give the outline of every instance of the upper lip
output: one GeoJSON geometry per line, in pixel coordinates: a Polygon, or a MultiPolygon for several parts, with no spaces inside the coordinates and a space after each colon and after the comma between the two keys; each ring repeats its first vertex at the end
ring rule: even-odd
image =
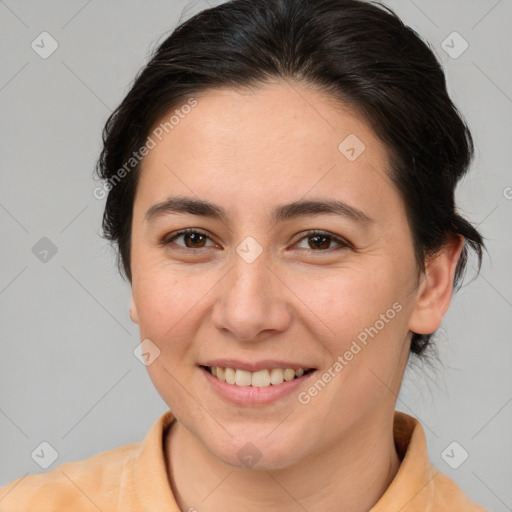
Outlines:
{"type": "Polygon", "coordinates": [[[199,363],[200,366],[217,367],[237,369],[253,372],[268,369],[280,368],[285,369],[290,368],[296,370],[299,368],[306,370],[310,369],[314,369],[311,365],[288,361],[268,360],[264,360],[248,362],[232,359],[217,359],[213,360],[210,360],[199,363]]]}

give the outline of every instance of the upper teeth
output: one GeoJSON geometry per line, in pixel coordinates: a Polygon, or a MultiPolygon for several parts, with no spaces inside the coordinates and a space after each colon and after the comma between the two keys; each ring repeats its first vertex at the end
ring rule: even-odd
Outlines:
{"type": "Polygon", "coordinates": [[[283,383],[283,381],[289,381],[304,374],[304,368],[299,368],[296,370],[290,368],[284,369],[276,368],[269,370],[266,369],[254,372],[238,369],[218,367],[209,367],[212,375],[229,384],[234,384],[241,386],[266,387],[271,385],[277,385],[283,383]]]}

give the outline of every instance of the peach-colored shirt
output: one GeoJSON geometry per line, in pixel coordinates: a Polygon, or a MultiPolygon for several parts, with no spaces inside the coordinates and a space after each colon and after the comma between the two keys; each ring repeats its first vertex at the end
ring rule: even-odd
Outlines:
{"type": "MultiPolygon", "coordinates": [[[[0,489],[0,512],[99,512],[180,512],[172,493],[167,474],[164,449],[164,441],[167,430],[174,419],[168,410],[152,426],[143,441],[126,445],[77,461],[64,463],[45,473],[28,475],[17,479],[0,489]]],[[[429,463],[425,434],[421,425],[415,418],[395,410],[394,419],[394,440],[402,460],[399,470],[391,484],[370,512],[487,512],[484,508],[472,502],[452,480],[438,471],[429,463]]]]}

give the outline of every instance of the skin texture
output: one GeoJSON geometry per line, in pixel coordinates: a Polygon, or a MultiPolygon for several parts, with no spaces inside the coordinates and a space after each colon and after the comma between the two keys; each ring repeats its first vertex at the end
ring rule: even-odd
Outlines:
{"type": "Polygon", "coordinates": [[[368,511],[386,490],[400,466],[392,435],[394,409],[409,351],[411,332],[432,333],[438,328],[451,300],[453,275],[464,240],[455,238],[427,264],[426,271],[419,276],[403,202],[388,176],[388,155],[384,145],[357,111],[304,84],[279,80],[251,91],[211,90],[195,96],[199,104],[145,156],[134,205],[132,231],[132,320],[140,325],[141,340],[149,338],[160,350],[160,356],[146,368],[157,390],[177,419],[166,440],[170,481],[182,511],[194,507],[202,512],[251,510],[368,511]],[[223,399],[209,386],[198,363],[223,356],[248,362],[269,359],[299,362],[323,374],[365,329],[371,326],[397,302],[402,308],[307,405],[299,403],[296,392],[264,406],[236,406],[223,399]],[[272,225],[268,214],[274,206],[306,199],[337,199],[361,210],[374,221],[366,224],[332,214],[309,215],[272,225]],[[148,223],[144,217],[147,209],[173,195],[206,200],[227,209],[226,222],[187,213],[163,215],[148,223]],[[352,133],[365,144],[365,151],[353,162],[338,150],[339,144],[352,133]],[[263,252],[253,263],[247,263],[235,250],[248,235],[256,239],[263,252]],[[250,441],[262,456],[252,468],[244,467],[236,453],[250,441]],[[210,238],[190,240],[182,236],[164,246],[158,242],[183,228],[197,228],[210,238]],[[320,229],[350,243],[341,247],[335,240],[307,238],[307,230],[320,229]]]}

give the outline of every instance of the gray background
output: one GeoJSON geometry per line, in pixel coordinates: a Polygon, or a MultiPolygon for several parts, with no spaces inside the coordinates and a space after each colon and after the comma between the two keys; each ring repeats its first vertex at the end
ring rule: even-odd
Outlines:
{"type": "MultiPolygon", "coordinates": [[[[101,129],[110,111],[120,102],[136,72],[146,61],[150,50],[176,26],[177,22],[208,6],[207,2],[163,1],[22,1],[0,1],[1,72],[0,85],[1,132],[0,217],[1,234],[0,299],[1,352],[0,361],[0,486],[22,475],[44,471],[30,455],[45,440],[58,451],[58,459],[48,468],[142,439],[155,419],[167,409],[133,351],[138,344],[138,331],[128,318],[129,288],[117,274],[113,250],[99,236],[103,202],[93,198],[93,167],[100,148],[101,129]],[[30,46],[44,30],[60,45],[50,57],[43,59],[30,46]],[[58,252],[41,253],[48,241],[39,242],[44,236],[51,240],[58,252]]],[[[461,210],[487,237],[488,251],[480,277],[463,288],[455,298],[438,337],[441,363],[434,372],[413,363],[407,371],[397,408],[420,419],[426,432],[432,463],[458,483],[470,497],[496,512],[512,510],[512,357],[512,266],[512,175],[510,171],[512,131],[512,0],[395,0],[386,2],[403,20],[432,44],[446,71],[450,94],[470,125],[476,142],[476,158],[469,177],[459,187],[457,196],[461,210]],[[453,440],[469,453],[468,459],[454,470],[440,454],[453,440]],[[470,45],[463,54],[453,59],[443,48],[443,41],[456,30],[470,45]]],[[[445,43],[460,51],[460,41],[451,39],[445,43]]],[[[457,445],[452,460],[462,457],[457,445]]]]}

